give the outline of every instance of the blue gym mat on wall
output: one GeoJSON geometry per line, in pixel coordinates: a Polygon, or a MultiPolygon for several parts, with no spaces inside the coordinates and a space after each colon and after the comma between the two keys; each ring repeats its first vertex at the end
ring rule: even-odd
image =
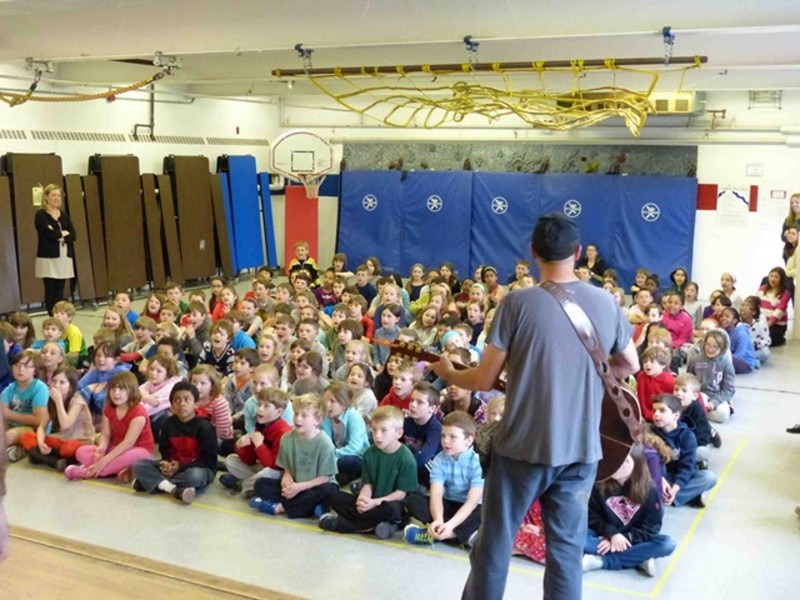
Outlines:
{"type": "Polygon", "coordinates": [[[511,275],[517,258],[530,258],[530,235],[537,218],[549,212],[560,212],[574,219],[581,229],[583,244],[595,243],[609,266],[618,270],[621,284],[627,286],[640,266],[646,266],[658,274],[666,286],[671,269],[680,264],[690,268],[692,261],[697,181],[693,178],[554,174],[550,175],[493,173],[449,172],[345,171],[342,175],[338,251],[346,253],[353,266],[375,254],[388,268],[406,275],[411,264],[418,261],[432,267],[448,260],[454,263],[463,279],[479,264],[496,266],[503,281],[511,275]]]}
{"type": "MultiPolygon", "coordinates": [[[[255,156],[246,156],[228,156],[222,170],[227,174],[228,201],[226,205],[229,210],[230,219],[229,225],[232,229],[231,241],[233,262],[235,271],[264,265],[258,180],[255,156]]],[[[227,180],[222,179],[223,189],[227,180]]]]}

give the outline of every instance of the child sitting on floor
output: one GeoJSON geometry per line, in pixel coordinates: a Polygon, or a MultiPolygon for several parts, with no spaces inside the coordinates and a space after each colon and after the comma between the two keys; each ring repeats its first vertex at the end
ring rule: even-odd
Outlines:
{"type": "Polygon", "coordinates": [[[366,427],[364,420],[353,405],[353,392],[343,383],[334,383],[325,390],[323,397],[327,404],[328,411],[327,416],[322,423],[321,428],[334,442],[338,473],[337,482],[341,485],[345,485],[360,477],[362,468],[362,457],[369,445],[366,427]]]}
{"type": "Polygon", "coordinates": [[[337,471],[334,445],[330,438],[322,433],[320,426],[327,411],[323,397],[313,394],[305,394],[294,399],[294,430],[282,437],[276,465],[285,471],[280,479],[261,478],[256,481],[254,488],[256,496],[251,499],[250,506],[264,513],[274,515],[285,514],[292,519],[312,516],[338,487],[334,480],[337,471]]]}
{"type": "Polygon", "coordinates": [[[133,465],[134,479],[132,483],[133,490],[153,493],[160,491],[172,495],[186,504],[190,504],[194,501],[196,494],[213,482],[216,473],[217,455],[217,447],[216,436],[212,425],[205,419],[197,416],[196,408],[200,392],[191,384],[182,380],[172,388],[169,399],[172,416],[167,419],[163,426],[159,439],[159,445],[161,460],[142,460],[133,465]]]}
{"type": "Polygon", "coordinates": [[[694,433],[697,442],[696,457],[698,464],[707,466],[707,462],[710,457],[710,446],[720,447],[721,439],[718,432],[710,426],[700,395],[700,384],[696,377],[690,373],[686,373],[677,377],[675,381],[674,394],[681,401],[682,411],[680,420],[694,433]]]}
{"type": "Polygon", "coordinates": [[[323,530],[343,533],[374,532],[379,539],[389,539],[395,534],[403,520],[403,510],[402,503],[407,494],[417,490],[416,464],[410,450],[400,442],[403,430],[403,413],[395,407],[379,407],[373,415],[371,423],[373,443],[363,455],[362,486],[357,497],[342,491],[336,491],[330,498],[330,506],[333,511],[322,515],[319,520],[319,525],[323,530]]]}
{"type": "Polygon", "coordinates": [[[405,508],[412,517],[423,523],[424,527],[409,525],[405,528],[404,535],[406,542],[413,544],[431,544],[435,541],[455,540],[462,546],[471,547],[477,535],[481,520],[480,509],[484,483],[480,461],[473,447],[477,427],[471,416],[462,411],[454,411],[446,416],[442,425],[442,450],[434,459],[431,466],[431,476],[430,500],[419,493],[406,498],[405,508]]]}
{"type": "Polygon", "coordinates": [[[255,483],[260,478],[280,479],[282,473],[276,463],[282,438],[292,430],[291,425],[281,417],[290,400],[289,395],[274,387],[265,387],[256,392],[255,399],[257,405],[254,428],[236,441],[235,453],[228,455],[225,460],[225,465],[228,472],[220,477],[220,484],[233,490],[241,492],[244,498],[249,499],[253,494],[255,483]]]}
{"type": "Polygon", "coordinates": [[[409,362],[404,361],[395,367],[395,371],[392,380],[392,386],[388,393],[382,399],[379,406],[392,406],[401,409],[406,415],[408,411],[414,384],[421,380],[421,376],[418,370],[409,362]]]}
{"type": "Polygon", "coordinates": [[[653,417],[652,400],[654,395],[673,392],[675,378],[668,369],[670,362],[670,354],[667,349],[656,347],[646,349],[642,356],[642,370],[636,375],[637,389],[637,394],[641,408],[642,416],[646,421],[651,422],[653,417]]]}
{"type": "Polygon", "coordinates": [[[409,414],[404,421],[404,433],[402,441],[412,451],[417,465],[419,483],[427,487],[430,482],[430,475],[431,463],[434,458],[441,450],[442,425],[439,419],[435,416],[440,405],[440,396],[430,383],[422,381],[414,384],[409,407],[409,414]]]}
{"type": "Polygon", "coordinates": [[[695,375],[700,383],[700,389],[713,407],[708,414],[709,420],[720,423],[727,421],[733,413],[732,399],[735,393],[735,375],[733,365],[728,354],[728,336],[724,331],[713,329],[705,334],[700,345],[700,352],[690,352],[686,371],[695,375]]]}
{"type": "Polygon", "coordinates": [[[680,422],[681,412],[681,401],[673,394],[660,394],[653,399],[653,432],[663,440],[672,450],[673,460],[667,463],[662,483],[662,495],[664,504],[668,505],[681,506],[688,503],[698,507],[705,507],[708,501],[706,493],[716,485],[716,476],[710,470],[697,470],[696,459],[697,440],[685,423],[680,422]]]}
{"type": "Polygon", "coordinates": [[[617,570],[635,567],[650,577],[655,577],[655,559],[671,555],[675,548],[675,541],[670,537],[660,533],[663,516],[660,494],[653,484],[642,445],[637,442],[623,464],[609,479],[594,485],[589,503],[589,528],[584,550],[583,572],[599,569],[617,570]]]}
{"type": "Polygon", "coordinates": [[[34,433],[39,428],[49,431],[50,418],[47,409],[49,395],[47,386],[37,378],[38,357],[35,351],[28,349],[17,353],[9,360],[14,381],[4,389],[1,398],[8,428],[6,435],[7,447],[2,449],[11,463],[23,459],[27,453],[22,443],[22,438],[27,432],[34,433]]]}

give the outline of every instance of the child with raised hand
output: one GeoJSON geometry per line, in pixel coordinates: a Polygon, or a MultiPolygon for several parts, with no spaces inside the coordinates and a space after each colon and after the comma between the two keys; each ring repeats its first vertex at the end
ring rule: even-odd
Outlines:
{"type": "Polygon", "coordinates": [[[169,416],[171,393],[172,389],[181,379],[178,375],[177,363],[175,359],[157,355],[147,363],[147,381],[140,386],[140,390],[143,404],[146,408],[154,438],[158,438],[163,424],[169,416]]]}
{"type": "Polygon", "coordinates": [[[59,345],[65,353],[66,345],[62,338],[64,333],[64,327],[61,321],[53,317],[47,317],[42,324],[42,331],[43,339],[37,339],[27,346],[21,347],[29,347],[34,350],[41,350],[46,343],[55,343],[59,345]]]}
{"type": "Polygon", "coordinates": [[[48,434],[46,426],[40,424],[36,431],[23,433],[20,437],[20,445],[29,453],[29,459],[32,464],[43,464],[57,469],[63,472],[71,459],[74,459],[77,449],[92,440],[95,432],[91,415],[84,399],[77,392],[78,374],[72,367],[64,366],[57,370],[49,387],[50,402],[48,408],[54,431],[58,431],[61,435],[48,434]]]}
{"type": "Polygon", "coordinates": [[[196,410],[198,417],[209,419],[216,432],[218,443],[221,447],[227,442],[232,441],[233,435],[232,418],[229,405],[222,393],[221,381],[218,372],[208,365],[197,365],[189,374],[190,382],[197,388],[199,395],[196,410]]]}
{"type": "Polygon", "coordinates": [[[107,384],[117,373],[130,371],[130,365],[120,363],[121,349],[114,341],[103,341],[96,345],[93,360],[93,365],[85,375],[79,381],[79,391],[86,401],[93,415],[102,415],[107,395],[107,384]]]}
{"type": "Polygon", "coordinates": [[[727,355],[729,343],[727,334],[723,331],[712,329],[706,333],[699,345],[701,351],[689,353],[687,372],[696,376],[700,383],[700,389],[713,407],[708,413],[709,420],[719,423],[727,421],[733,413],[732,399],[735,393],[735,373],[731,359],[727,355]]]}
{"type": "Polygon", "coordinates": [[[207,420],[197,416],[196,408],[199,397],[198,390],[190,383],[182,381],[173,386],[169,399],[172,416],[167,419],[159,437],[159,447],[161,460],[140,460],[133,465],[133,475],[132,488],[137,491],[146,491],[152,494],[159,491],[172,495],[186,504],[190,504],[194,501],[196,494],[213,482],[216,473],[217,455],[217,441],[213,427],[207,420]]]}
{"type": "Polygon", "coordinates": [[[353,405],[353,392],[343,383],[334,383],[325,390],[323,397],[327,404],[327,415],[320,428],[333,440],[338,469],[337,482],[341,485],[345,485],[361,476],[362,456],[369,445],[365,421],[353,405]]]}
{"type": "Polygon", "coordinates": [[[697,442],[694,435],[685,424],[680,421],[681,413],[681,401],[673,394],[662,394],[654,398],[653,407],[653,432],[671,448],[674,459],[667,464],[662,485],[662,496],[664,504],[678,506],[690,503],[695,506],[703,507],[707,505],[707,492],[716,485],[716,477],[710,470],[697,470],[696,455],[697,442]]]}
{"type": "Polygon", "coordinates": [[[312,516],[318,510],[317,506],[326,502],[331,494],[338,489],[335,479],[337,471],[334,445],[330,438],[322,433],[320,426],[327,411],[324,400],[316,394],[305,394],[294,399],[294,430],[282,437],[276,465],[284,471],[280,480],[264,478],[257,480],[254,487],[256,497],[251,499],[250,506],[264,513],[275,515],[285,514],[292,519],[312,516]]]}
{"type": "Polygon", "coordinates": [[[689,372],[680,375],[675,379],[674,394],[681,402],[681,421],[694,433],[697,444],[696,455],[698,464],[709,460],[711,446],[721,447],[721,438],[718,432],[710,426],[700,395],[700,384],[697,378],[689,372]]]}
{"type": "Polygon", "coordinates": [[[223,378],[231,374],[235,352],[231,346],[231,342],[233,335],[233,327],[230,321],[224,319],[214,323],[210,329],[210,339],[203,344],[203,349],[199,356],[198,364],[208,364],[215,368],[223,378]]]}
{"type": "Polygon", "coordinates": [[[39,428],[49,430],[50,418],[47,408],[49,394],[47,386],[37,378],[38,357],[35,351],[28,349],[17,353],[11,358],[10,363],[13,380],[0,394],[5,420],[10,429],[6,433],[7,447],[3,449],[10,462],[16,462],[24,458],[28,451],[22,446],[22,436],[27,432],[33,433],[39,428]]]}
{"type": "Polygon", "coordinates": [[[589,526],[584,550],[583,565],[584,572],[599,569],[614,570],[636,568],[648,576],[655,577],[655,559],[671,555],[675,548],[675,541],[670,537],[660,533],[663,517],[663,510],[659,491],[653,485],[642,444],[636,443],[620,468],[607,480],[595,484],[589,502],[589,526]]]}
{"type": "Polygon", "coordinates": [[[100,438],[97,445],[84,445],[77,450],[76,457],[79,464],[67,466],[65,475],[69,480],[112,476],[119,474],[124,470],[129,473],[128,469],[139,460],[153,459],[154,441],[146,409],[141,403],[141,396],[136,377],[127,371],[115,374],[108,382],[108,401],[103,408],[100,438]]]}
{"type": "Polygon", "coordinates": [[[646,349],[642,356],[642,370],[636,375],[637,389],[637,394],[641,408],[642,416],[647,422],[652,422],[653,418],[652,402],[654,397],[660,394],[667,394],[672,393],[675,383],[675,378],[668,369],[670,362],[670,354],[668,350],[656,347],[646,349]]]}
{"type": "Polygon", "coordinates": [[[372,370],[368,363],[364,362],[356,362],[350,368],[347,374],[346,384],[353,393],[353,405],[357,411],[363,418],[365,423],[369,423],[371,417],[378,405],[377,399],[373,391],[374,377],[372,370]]]}
{"type": "Polygon", "coordinates": [[[403,520],[403,502],[407,494],[417,491],[416,463],[410,450],[400,442],[403,430],[403,413],[394,407],[381,407],[374,412],[371,424],[373,443],[363,455],[362,486],[357,497],[337,490],[328,500],[332,511],[320,516],[319,527],[324,530],[342,533],[367,533],[373,531],[379,539],[389,539],[396,533],[403,520]]]}
{"type": "Polygon", "coordinates": [[[192,300],[189,304],[189,310],[185,317],[186,323],[180,337],[181,347],[182,351],[188,356],[193,357],[191,362],[195,363],[202,352],[204,343],[209,340],[211,323],[205,304],[201,302],[192,300]]]}
{"type": "Polygon", "coordinates": [[[323,376],[324,364],[323,358],[318,352],[312,351],[307,351],[297,361],[295,366],[296,380],[292,385],[291,392],[292,396],[297,396],[305,394],[313,394],[322,395],[330,384],[328,380],[323,376]]]}
{"type": "Polygon", "coordinates": [[[282,473],[276,464],[281,440],[293,427],[281,416],[291,402],[289,395],[275,387],[263,387],[258,390],[253,398],[256,406],[253,429],[238,439],[235,446],[235,452],[227,455],[225,463],[228,472],[220,477],[220,484],[235,491],[240,491],[246,499],[252,498],[255,482],[261,478],[279,479],[282,473]]]}
{"type": "Polygon", "coordinates": [[[412,544],[431,544],[435,541],[456,541],[462,546],[471,547],[477,535],[481,520],[480,507],[484,484],[480,462],[473,446],[477,427],[471,416],[461,411],[451,412],[443,421],[441,438],[442,449],[432,461],[430,477],[430,500],[421,494],[414,494],[405,499],[405,510],[414,518],[422,523],[423,528],[412,524],[405,527],[404,534],[405,541],[412,544]]]}
{"type": "MultiPolygon", "coordinates": [[[[12,341],[23,349],[31,348],[36,349],[35,345],[36,341],[35,329],[30,316],[26,313],[19,311],[8,316],[7,320],[13,329],[12,341]]],[[[62,335],[63,333],[63,325],[62,327],[62,335]]],[[[44,320],[49,321],[49,318],[44,320]]],[[[44,323],[42,327],[44,330],[44,323]]]]}
{"type": "Polygon", "coordinates": [[[402,442],[412,451],[417,465],[418,479],[421,485],[428,486],[430,482],[430,476],[431,462],[441,450],[442,424],[436,416],[440,401],[440,396],[430,383],[422,381],[414,385],[409,406],[409,415],[405,417],[403,428],[404,432],[402,442]]]}
{"type": "Polygon", "coordinates": [[[421,380],[421,373],[409,362],[403,361],[395,367],[395,371],[392,380],[392,387],[380,402],[379,406],[393,406],[401,410],[404,414],[408,413],[410,403],[414,385],[421,380]]]}

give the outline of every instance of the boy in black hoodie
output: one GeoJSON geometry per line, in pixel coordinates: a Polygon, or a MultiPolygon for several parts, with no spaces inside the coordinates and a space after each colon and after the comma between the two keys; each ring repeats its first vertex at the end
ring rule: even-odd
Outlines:
{"type": "Polygon", "coordinates": [[[707,503],[707,492],[716,485],[716,476],[709,470],[697,470],[696,463],[697,442],[695,436],[685,423],[680,422],[681,414],[681,401],[676,396],[668,394],[659,394],[653,398],[653,432],[665,441],[672,451],[673,458],[666,466],[666,470],[662,483],[664,504],[678,506],[690,503],[695,506],[705,507],[707,503]]]}
{"type": "Polygon", "coordinates": [[[697,442],[696,457],[698,465],[706,464],[710,457],[710,446],[720,447],[721,439],[718,432],[711,427],[699,396],[700,390],[699,380],[692,373],[684,373],[676,378],[674,388],[674,394],[681,401],[682,411],[680,422],[684,423],[694,434],[697,442]]]}

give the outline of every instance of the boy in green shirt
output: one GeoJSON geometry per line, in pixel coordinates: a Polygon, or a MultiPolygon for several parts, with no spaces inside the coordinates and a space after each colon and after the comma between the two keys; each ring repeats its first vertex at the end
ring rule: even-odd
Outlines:
{"type": "Polygon", "coordinates": [[[371,424],[374,442],[363,455],[362,478],[362,488],[357,497],[339,490],[330,497],[330,504],[333,511],[320,516],[319,525],[323,530],[343,533],[372,532],[380,539],[389,539],[396,533],[403,519],[403,501],[408,493],[416,492],[418,485],[416,462],[412,453],[400,440],[403,434],[404,415],[400,409],[392,406],[385,406],[377,409],[372,415],[371,424]]]}
{"type": "Polygon", "coordinates": [[[318,394],[306,394],[293,399],[295,429],[282,437],[276,465],[285,471],[280,479],[259,478],[254,485],[255,496],[250,500],[250,506],[262,512],[273,515],[285,514],[292,519],[321,514],[321,506],[338,487],[336,483],[337,465],[334,446],[329,436],[322,433],[320,425],[327,412],[326,403],[318,394]]]}

